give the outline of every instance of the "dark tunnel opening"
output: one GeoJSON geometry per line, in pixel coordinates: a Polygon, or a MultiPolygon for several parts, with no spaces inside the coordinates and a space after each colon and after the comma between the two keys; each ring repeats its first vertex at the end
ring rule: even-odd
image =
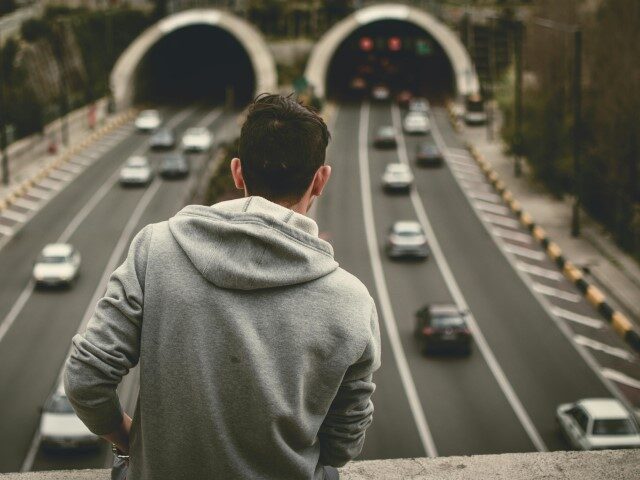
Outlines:
{"type": "Polygon", "coordinates": [[[326,93],[328,97],[343,101],[371,96],[372,89],[381,85],[387,87],[393,96],[407,90],[413,94],[427,97],[430,101],[438,103],[453,95],[455,88],[453,69],[447,56],[440,44],[427,32],[414,24],[397,20],[384,20],[368,24],[354,31],[339,47],[332,58],[327,75],[326,93]]]}
{"type": "Polygon", "coordinates": [[[248,54],[239,41],[227,31],[210,25],[203,24],[184,27],[163,37],[146,52],[136,75],[135,101],[140,102],[149,102],[161,104],[182,104],[196,101],[210,103],[223,103],[229,94],[231,99],[235,105],[243,105],[250,101],[253,96],[255,87],[255,74],[248,54]]]}

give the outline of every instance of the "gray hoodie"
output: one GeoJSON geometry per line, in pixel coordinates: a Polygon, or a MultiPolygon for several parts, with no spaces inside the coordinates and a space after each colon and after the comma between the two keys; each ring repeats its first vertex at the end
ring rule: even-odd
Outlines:
{"type": "Polygon", "coordinates": [[[133,366],[140,363],[140,388],[131,434],[131,458],[129,479],[322,479],[322,465],[340,466],[359,455],[367,429],[372,420],[373,373],[380,365],[380,339],[375,304],[362,283],[337,266],[331,245],[319,238],[315,221],[257,196],[206,206],[188,206],[168,221],[147,226],[134,238],[125,262],[112,274],[105,296],[100,300],[84,334],[75,336],[64,379],[67,394],[81,420],[96,434],[112,433],[121,422],[121,409],[115,387],[133,366]]]}

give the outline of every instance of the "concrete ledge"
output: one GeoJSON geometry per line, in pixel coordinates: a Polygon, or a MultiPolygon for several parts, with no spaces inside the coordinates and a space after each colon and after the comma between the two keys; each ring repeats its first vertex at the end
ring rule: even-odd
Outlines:
{"type": "MultiPolygon", "coordinates": [[[[631,480],[640,478],[640,450],[619,450],[617,451],[585,452],[562,452],[488,455],[465,457],[443,457],[434,459],[422,458],[368,461],[354,462],[341,469],[341,480],[398,480],[402,479],[423,480],[529,480],[536,479],[555,480],[631,480]]],[[[2,480],[109,480],[109,470],[80,470],[72,471],[33,472],[1,475],[2,480]]]]}

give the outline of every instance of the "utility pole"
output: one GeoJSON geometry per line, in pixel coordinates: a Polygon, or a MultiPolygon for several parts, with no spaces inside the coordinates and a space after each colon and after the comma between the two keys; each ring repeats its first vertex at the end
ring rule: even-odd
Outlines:
{"type": "Polygon", "coordinates": [[[519,21],[514,21],[514,39],[515,71],[514,108],[515,146],[514,169],[514,176],[520,177],[522,173],[521,157],[523,140],[522,133],[522,87],[523,65],[522,59],[523,29],[523,24],[519,21]]]}
{"type": "Polygon", "coordinates": [[[7,150],[6,119],[6,111],[4,100],[4,91],[6,82],[4,64],[4,49],[0,41],[0,154],[2,162],[2,180],[4,185],[8,185],[10,176],[9,171],[9,162],[7,150]]]}
{"type": "Polygon", "coordinates": [[[582,71],[582,31],[577,27],[573,33],[574,39],[574,64],[573,99],[574,115],[573,136],[574,143],[573,147],[574,193],[574,198],[572,211],[571,234],[574,238],[580,235],[580,208],[582,184],[581,173],[581,146],[582,138],[581,123],[582,71]]]}

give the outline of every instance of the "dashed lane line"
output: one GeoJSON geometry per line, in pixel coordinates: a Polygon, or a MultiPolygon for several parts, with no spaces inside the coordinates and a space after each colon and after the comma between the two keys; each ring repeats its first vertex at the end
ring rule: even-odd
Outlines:
{"type": "Polygon", "coordinates": [[[607,354],[619,358],[632,362],[636,361],[636,356],[626,350],[612,346],[578,334],[574,336],[574,341],[579,344],[584,346],[607,354]]]}
{"type": "Polygon", "coordinates": [[[67,162],[58,167],[58,170],[70,173],[76,175],[84,171],[84,170],[85,169],[80,166],[67,162]]]}
{"type": "Polygon", "coordinates": [[[581,296],[576,294],[542,284],[538,283],[533,283],[533,289],[539,293],[573,303],[578,303],[582,298],[581,296]]]}
{"type": "Polygon", "coordinates": [[[566,320],[570,321],[595,329],[602,329],[604,325],[603,321],[598,319],[579,314],[568,310],[563,309],[559,307],[552,307],[551,310],[553,314],[557,316],[566,320]]]}
{"type": "Polygon", "coordinates": [[[56,181],[53,180],[49,178],[44,178],[46,179],[41,180],[37,185],[53,191],[58,191],[62,189],[64,185],[64,182],[56,181]]]}
{"type": "Polygon", "coordinates": [[[45,200],[45,201],[50,199],[52,195],[52,193],[50,190],[38,188],[36,187],[32,187],[32,188],[28,190],[27,195],[37,198],[41,200],[45,200]]]}
{"type": "Polygon", "coordinates": [[[564,277],[561,273],[556,270],[552,270],[527,263],[522,261],[518,261],[515,266],[520,270],[529,274],[545,278],[556,281],[561,281],[564,277]]]}
{"type": "Polygon", "coordinates": [[[502,203],[502,198],[499,196],[495,194],[483,192],[478,192],[472,191],[468,193],[472,198],[482,200],[486,202],[498,203],[502,203]]]}
{"type": "Polygon", "coordinates": [[[75,175],[63,172],[59,170],[52,170],[49,174],[49,178],[53,178],[55,180],[59,180],[63,182],[67,182],[67,183],[71,181],[75,178],[75,175]]]}
{"type": "MultiPolygon", "coordinates": [[[[11,228],[7,226],[0,224],[0,234],[4,235],[5,236],[13,236],[14,232],[15,231],[11,228]]],[[[1,327],[0,330],[1,332],[1,327]]]]}
{"type": "Polygon", "coordinates": [[[360,186],[366,237],[369,256],[375,284],[382,311],[382,317],[390,342],[393,355],[399,371],[400,377],[419,436],[427,457],[435,457],[439,455],[425,416],[400,338],[383,270],[375,227],[375,218],[373,212],[373,204],[371,194],[371,181],[369,169],[368,146],[369,113],[370,109],[369,102],[361,104],[360,112],[359,133],[359,158],[360,186]]]}
{"type": "MultiPolygon", "coordinates": [[[[497,383],[529,438],[536,449],[541,452],[549,451],[545,443],[496,358],[470,309],[462,292],[449,266],[424,207],[417,188],[411,190],[410,197],[419,221],[429,241],[431,251],[438,267],[457,306],[462,309],[468,311],[468,324],[472,332],[474,340],[497,383]]],[[[400,161],[410,168],[404,136],[401,127],[400,112],[397,104],[392,104],[391,110],[394,126],[399,133],[397,149],[400,161]]],[[[432,120],[432,125],[436,123],[432,120]]]]}
{"type": "Polygon", "coordinates": [[[492,228],[492,233],[495,235],[505,239],[517,241],[523,243],[531,244],[532,242],[531,236],[527,234],[512,230],[496,227],[492,228]]]}

